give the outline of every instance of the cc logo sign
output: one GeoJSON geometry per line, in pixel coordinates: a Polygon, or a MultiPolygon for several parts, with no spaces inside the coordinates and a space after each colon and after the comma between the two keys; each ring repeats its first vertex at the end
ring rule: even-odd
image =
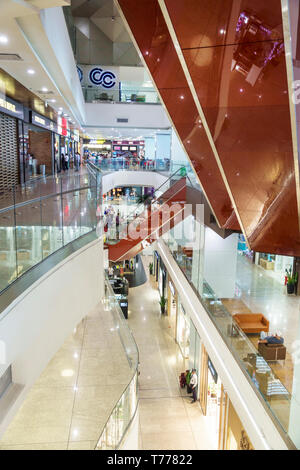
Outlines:
{"type": "Polygon", "coordinates": [[[116,83],[116,77],[114,73],[110,71],[104,71],[100,68],[94,68],[90,71],[89,76],[90,80],[93,84],[98,86],[102,85],[102,87],[107,88],[112,88],[116,83]]]}
{"type": "Polygon", "coordinates": [[[83,74],[82,69],[78,66],[77,65],[77,70],[80,81],[81,82],[83,78],[83,74]]]}

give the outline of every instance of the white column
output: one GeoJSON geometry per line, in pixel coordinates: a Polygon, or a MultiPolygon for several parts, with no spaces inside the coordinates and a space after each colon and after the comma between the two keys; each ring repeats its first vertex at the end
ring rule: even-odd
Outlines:
{"type": "Polygon", "coordinates": [[[208,227],[205,227],[204,261],[204,278],[219,298],[230,298],[234,297],[236,276],[237,251],[238,234],[233,234],[225,239],[221,237],[208,227]]]}

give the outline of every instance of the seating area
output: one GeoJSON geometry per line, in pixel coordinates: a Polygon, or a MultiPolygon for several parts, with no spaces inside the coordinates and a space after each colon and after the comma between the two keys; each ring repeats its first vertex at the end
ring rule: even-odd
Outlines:
{"type": "Polygon", "coordinates": [[[282,344],[272,344],[260,343],[259,341],[258,346],[258,351],[263,357],[266,361],[274,361],[285,360],[286,358],[286,347],[282,344]]]}
{"type": "Polygon", "coordinates": [[[235,320],[242,330],[246,333],[255,333],[257,334],[261,332],[269,332],[269,321],[265,318],[263,314],[259,313],[252,313],[250,314],[237,314],[233,315],[235,320]]]}

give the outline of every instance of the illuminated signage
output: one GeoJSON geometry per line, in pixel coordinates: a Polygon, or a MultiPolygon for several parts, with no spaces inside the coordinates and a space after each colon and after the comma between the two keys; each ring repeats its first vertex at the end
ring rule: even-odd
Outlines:
{"type": "Polygon", "coordinates": [[[35,115],[33,119],[33,122],[41,125],[44,127],[46,126],[46,122],[45,119],[40,118],[40,117],[35,115]]]}
{"type": "Polygon", "coordinates": [[[57,128],[56,124],[49,119],[42,116],[32,111],[31,112],[31,120],[32,124],[34,124],[38,126],[54,132],[58,132],[58,128],[57,128]]]}
{"type": "Polygon", "coordinates": [[[22,119],[24,118],[24,115],[23,106],[6,97],[2,95],[2,97],[0,94],[0,111],[4,112],[5,113],[16,117],[22,119]]]}

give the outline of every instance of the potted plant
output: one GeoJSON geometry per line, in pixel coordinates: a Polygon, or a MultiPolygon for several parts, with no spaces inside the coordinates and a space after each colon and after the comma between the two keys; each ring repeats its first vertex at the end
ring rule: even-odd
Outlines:
{"type": "Polygon", "coordinates": [[[164,314],[165,314],[165,309],[167,301],[167,299],[163,296],[161,296],[160,299],[159,303],[161,308],[161,313],[164,314]]]}
{"type": "Polygon", "coordinates": [[[153,264],[151,261],[149,264],[149,271],[150,275],[153,275],[153,264]]]}
{"type": "Polygon", "coordinates": [[[295,290],[295,287],[297,283],[298,279],[298,273],[292,273],[292,269],[291,267],[288,269],[286,269],[287,285],[287,293],[289,294],[293,294],[295,290]]]}

